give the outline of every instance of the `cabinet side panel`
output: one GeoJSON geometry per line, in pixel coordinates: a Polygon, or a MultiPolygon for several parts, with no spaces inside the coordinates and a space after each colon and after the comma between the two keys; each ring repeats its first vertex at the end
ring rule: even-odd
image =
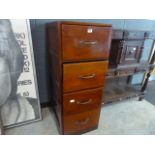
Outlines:
{"type": "Polygon", "coordinates": [[[109,56],[110,65],[115,65],[116,67],[119,62],[119,58],[121,53],[121,45],[120,40],[112,40],[112,42],[110,52],[110,58],[109,56]]]}
{"type": "Polygon", "coordinates": [[[62,81],[61,58],[61,42],[60,38],[61,38],[60,32],[60,28],[59,24],[55,23],[48,25],[47,26],[47,36],[48,44],[47,42],[48,49],[50,69],[50,75],[52,91],[52,96],[54,103],[54,108],[59,124],[60,128],[60,132],[62,132],[62,99],[61,95],[62,96],[61,92],[62,88],[62,81]]]}

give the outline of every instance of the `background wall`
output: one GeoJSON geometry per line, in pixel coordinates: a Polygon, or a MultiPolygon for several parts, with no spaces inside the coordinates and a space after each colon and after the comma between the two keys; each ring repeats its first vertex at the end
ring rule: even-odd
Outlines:
{"type": "MultiPolygon", "coordinates": [[[[36,68],[38,83],[39,90],[40,100],[42,104],[46,102],[48,102],[52,100],[50,93],[51,93],[50,85],[49,81],[49,74],[48,63],[46,46],[46,42],[45,27],[46,23],[51,22],[57,21],[59,20],[49,19],[31,19],[30,22],[32,35],[32,39],[33,43],[34,53],[36,68]]],[[[75,20],[69,19],[72,21],[92,22],[101,23],[107,23],[112,24],[114,30],[115,29],[120,29],[133,30],[131,29],[138,30],[144,30],[155,31],[155,20],[139,20],[133,19],[135,20],[129,19],[81,19],[75,20]]],[[[144,55],[143,53],[142,59],[147,59],[149,55],[148,51],[149,51],[152,46],[153,41],[148,39],[145,44],[144,55]]],[[[144,74],[140,74],[133,77],[133,83],[139,83],[142,81],[143,75],[144,74]]]]}

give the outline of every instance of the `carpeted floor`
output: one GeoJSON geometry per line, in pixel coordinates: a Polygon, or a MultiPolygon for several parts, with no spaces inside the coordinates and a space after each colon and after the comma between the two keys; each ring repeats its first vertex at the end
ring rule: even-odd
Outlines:
{"type": "MultiPolygon", "coordinates": [[[[114,135],[114,134],[118,135],[141,134],[155,134],[155,106],[145,100],[141,101],[141,102],[134,99],[135,100],[131,100],[110,104],[106,105],[102,108],[101,113],[99,125],[99,129],[86,133],[84,134],[86,135],[114,135]]],[[[42,112],[43,114],[43,120],[38,122],[19,127],[14,128],[6,130],[4,134],[25,135],[34,135],[38,134],[39,135],[46,134],[55,135],[59,134],[57,129],[56,124],[55,118],[53,112],[50,111],[49,108],[43,108],[42,112]]]]}
{"type": "Polygon", "coordinates": [[[128,135],[151,134],[155,134],[155,106],[152,105],[152,104],[145,100],[141,101],[134,100],[131,100],[127,101],[119,102],[107,105],[102,109],[101,114],[99,125],[99,129],[95,131],[92,131],[86,134],[97,134],[124,135],[128,135]]]}

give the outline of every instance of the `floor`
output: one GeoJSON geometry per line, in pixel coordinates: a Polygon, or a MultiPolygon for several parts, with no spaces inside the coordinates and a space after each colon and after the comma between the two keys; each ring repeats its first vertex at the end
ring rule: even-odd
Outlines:
{"type": "Polygon", "coordinates": [[[106,106],[102,109],[98,130],[89,132],[88,135],[150,135],[155,134],[155,106],[154,106],[145,100],[142,101],[142,102],[135,100],[129,100],[127,101],[119,102],[114,104],[110,104],[106,106]]]}
{"type": "MultiPolygon", "coordinates": [[[[155,106],[145,100],[141,101],[142,102],[135,100],[127,100],[129,101],[120,102],[113,104],[106,105],[102,108],[100,117],[99,128],[96,130],[86,133],[86,135],[126,135],[133,134],[131,135],[144,134],[148,135],[152,134],[155,134],[155,106]]],[[[55,135],[59,134],[57,128],[55,118],[53,112],[51,112],[49,108],[43,108],[42,112],[43,114],[43,121],[41,121],[23,126],[18,127],[7,130],[5,133],[11,135],[55,135]]]]}
{"type": "MultiPolygon", "coordinates": [[[[84,134],[87,135],[133,135],[144,134],[146,135],[155,134],[155,99],[154,95],[155,89],[155,81],[149,83],[146,96],[145,95],[145,100],[141,101],[141,102],[136,99],[119,102],[105,105],[102,109],[101,112],[100,118],[99,127],[98,129],[84,134]]],[[[43,108],[42,110],[43,120],[38,122],[33,123],[18,127],[6,130],[4,134],[13,135],[59,135],[54,114],[49,108],[43,108]]]]}
{"type": "Polygon", "coordinates": [[[54,113],[53,112],[50,108],[43,108],[42,111],[42,115],[43,119],[44,120],[33,123],[31,123],[26,125],[13,128],[9,129],[5,131],[5,134],[12,135],[57,135],[59,134],[57,128],[57,126],[54,113]]]}

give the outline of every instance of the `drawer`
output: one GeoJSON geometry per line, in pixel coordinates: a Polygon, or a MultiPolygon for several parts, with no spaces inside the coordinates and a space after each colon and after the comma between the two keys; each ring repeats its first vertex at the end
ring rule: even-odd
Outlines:
{"type": "Polygon", "coordinates": [[[85,60],[104,59],[108,59],[110,46],[111,41],[111,37],[112,31],[111,27],[90,26],[78,25],[67,25],[63,24],[62,27],[62,41],[63,61],[70,61],[85,60]]]}
{"type": "Polygon", "coordinates": [[[102,99],[102,92],[103,88],[98,88],[96,89],[92,89],[81,91],[80,91],[73,93],[64,94],[63,97],[64,114],[64,115],[68,115],[77,113],[82,112],[89,110],[92,110],[96,108],[100,107],[102,99]]]}
{"type": "Polygon", "coordinates": [[[140,31],[138,32],[134,31],[136,32],[132,31],[125,31],[124,34],[124,38],[127,39],[144,39],[145,37],[145,32],[140,31]]]}
{"type": "Polygon", "coordinates": [[[116,76],[123,76],[130,75],[135,73],[135,67],[131,68],[128,68],[120,70],[116,70],[115,73],[116,76]]]}
{"type": "Polygon", "coordinates": [[[147,32],[148,38],[151,39],[155,39],[155,32],[147,32]]]}
{"type": "Polygon", "coordinates": [[[67,116],[64,117],[64,134],[73,134],[85,132],[93,128],[97,128],[99,119],[100,112],[100,108],[97,108],[97,109],[85,112],[78,114],[67,116]]]}
{"type": "Polygon", "coordinates": [[[143,51],[143,41],[141,40],[126,40],[128,41],[124,41],[123,46],[123,47],[120,60],[120,64],[126,64],[139,63],[141,56],[141,55],[143,51]]]}
{"type": "Polygon", "coordinates": [[[107,71],[108,67],[108,61],[98,61],[96,62],[85,62],[81,63],[65,64],[63,66],[63,90],[64,92],[68,92],[80,90],[91,88],[103,87],[105,79],[105,75],[107,71]]]}
{"type": "Polygon", "coordinates": [[[150,69],[149,68],[148,66],[139,66],[141,67],[136,67],[135,71],[136,73],[141,72],[145,72],[150,69]]]}

